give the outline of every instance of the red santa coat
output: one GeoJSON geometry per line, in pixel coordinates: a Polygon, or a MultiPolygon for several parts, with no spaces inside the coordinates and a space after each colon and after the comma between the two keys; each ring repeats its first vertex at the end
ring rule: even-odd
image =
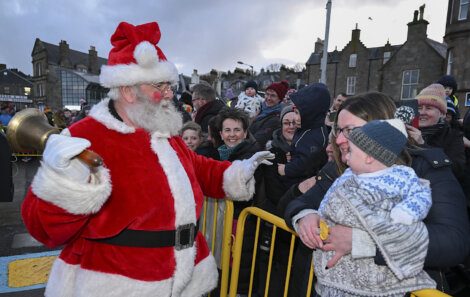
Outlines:
{"type": "Polygon", "coordinates": [[[202,235],[198,233],[193,247],[177,251],[174,247],[148,248],[118,246],[89,240],[112,237],[125,229],[154,231],[159,230],[174,230],[179,226],[196,222],[200,215],[203,201],[203,195],[219,198],[227,196],[239,200],[249,199],[254,191],[254,180],[244,181],[239,173],[239,163],[221,162],[205,158],[190,151],[179,136],[170,137],[156,133],[150,134],[140,129],[136,130],[117,120],[110,114],[105,99],[91,111],[90,116],[70,128],[70,135],[89,139],[92,145],[90,149],[96,152],[103,158],[105,166],[93,176],[93,182],[84,186],[59,175],[44,163],[38,171],[22,206],[22,214],[27,228],[36,239],[51,247],[66,245],[53,266],[46,289],[46,296],[199,296],[215,287],[217,283],[217,272],[214,260],[202,235]]]}

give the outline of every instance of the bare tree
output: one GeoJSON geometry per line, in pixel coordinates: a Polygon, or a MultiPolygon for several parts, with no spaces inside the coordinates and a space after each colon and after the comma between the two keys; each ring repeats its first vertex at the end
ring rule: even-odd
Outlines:
{"type": "Polygon", "coordinates": [[[266,71],[272,72],[276,72],[280,71],[280,70],[283,65],[284,64],[274,63],[272,64],[271,64],[267,66],[266,67],[266,71]]]}
{"type": "Polygon", "coordinates": [[[304,63],[299,63],[301,62],[297,63],[293,66],[294,73],[295,72],[301,72],[305,70],[305,68],[306,68],[304,63]]]}

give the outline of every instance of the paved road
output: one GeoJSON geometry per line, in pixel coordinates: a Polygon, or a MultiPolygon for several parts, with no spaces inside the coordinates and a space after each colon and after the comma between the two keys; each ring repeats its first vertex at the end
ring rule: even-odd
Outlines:
{"type": "Polygon", "coordinates": [[[20,210],[22,200],[39,164],[38,159],[31,159],[27,163],[25,159],[19,158],[13,165],[13,172],[15,188],[15,193],[13,202],[7,203],[0,203],[0,297],[8,296],[17,297],[22,297],[43,296],[44,289],[44,283],[47,278],[47,274],[51,263],[58,251],[49,249],[39,243],[30,237],[21,219],[20,210]]]}

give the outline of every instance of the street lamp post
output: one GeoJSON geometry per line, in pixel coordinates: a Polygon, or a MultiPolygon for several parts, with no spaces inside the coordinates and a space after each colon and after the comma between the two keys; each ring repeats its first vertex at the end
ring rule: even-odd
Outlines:
{"type": "Polygon", "coordinates": [[[251,76],[254,77],[254,67],[251,65],[245,63],[241,61],[237,61],[237,63],[242,65],[249,66],[251,69],[251,76]]]}

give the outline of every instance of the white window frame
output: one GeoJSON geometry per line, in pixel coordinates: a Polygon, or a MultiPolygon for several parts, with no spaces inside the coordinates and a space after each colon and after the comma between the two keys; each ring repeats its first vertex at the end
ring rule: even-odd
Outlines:
{"type": "Polygon", "coordinates": [[[446,74],[449,75],[451,74],[453,63],[453,49],[449,49],[448,51],[447,66],[446,74]]]}
{"type": "Polygon", "coordinates": [[[408,70],[404,70],[402,73],[402,82],[401,99],[413,99],[416,97],[417,93],[417,86],[418,88],[420,70],[418,69],[412,69],[408,70]],[[409,73],[409,81],[405,81],[405,77],[407,72],[409,73]],[[413,75],[414,74],[416,74],[416,81],[412,81],[413,75]],[[405,94],[405,89],[407,89],[410,88],[407,92],[409,94],[405,94]],[[403,96],[406,95],[408,96],[403,96]]]}
{"type": "Polygon", "coordinates": [[[356,91],[356,76],[348,76],[347,79],[346,94],[349,95],[354,95],[356,91]]]}
{"type": "Polygon", "coordinates": [[[385,64],[391,57],[391,52],[389,51],[385,51],[383,54],[383,64],[385,64]]]}
{"type": "Polygon", "coordinates": [[[355,68],[357,65],[357,54],[354,53],[349,56],[349,68],[355,68]]]}
{"type": "Polygon", "coordinates": [[[458,20],[466,20],[468,17],[468,12],[470,0],[460,0],[459,7],[459,11],[458,20]],[[464,14],[464,15],[462,18],[462,14],[464,14]]]}

